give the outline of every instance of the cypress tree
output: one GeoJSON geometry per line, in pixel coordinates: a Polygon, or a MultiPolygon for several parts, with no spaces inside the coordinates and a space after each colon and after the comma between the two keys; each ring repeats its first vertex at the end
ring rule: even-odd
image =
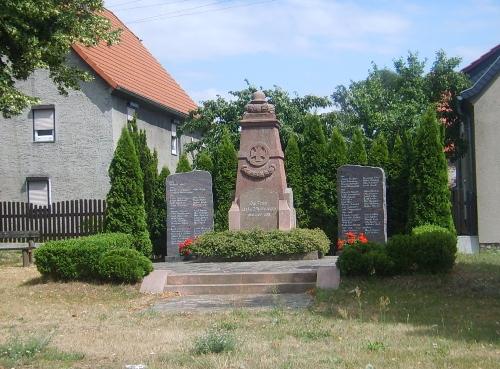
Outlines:
{"type": "Polygon", "coordinates": [[[208,171],[209,173],[213,173],[214,167],[213,162],[210,155],[207,150],[204,150],[197,155],[196,160],[196,169],[208,171]]]}
{"type": "Polygon", "coordinates": [[[180,157],[176,168],[176,173],[179,173],[190,172],[192,169],[188,159],[186,153],[182,153],[180,157]]]}
{"type": "Polygon", "coordinates": [[[349,164],[356,165],[367,165],[368,161],[367,154],[365,146],[365,138],[362,129],[356,129],[353,135],[351,144],[349,149],[350,149],[348,157],[349,161],[349,164]]]}
{"type": "Polygon", "coordinates": [[[451,210],[450,192],[448,186],[448,172],[440,126],[437,120],[434,109],[430,108],[424,114],[415,135],[410,182],[410,202],[409,209],[408,230],[421,225],[430,224],[437,225],[455,232],[451,210]]]}
{"type": "Polygon", "coordinates": [[[131,137],[127,129],[123,128],[112,160],[108,171],[110,179],[111,186],[106,198],[107,204],[105,226],[106,232],[121,232],[133,235],[135,238],[135,247],[147,257],[151,255],[152,247],[146,222],[146,215],[144,205],[143,180],[138,157],[131,137]]]}
{"type": "Polygon", "coordinates": [[[327,232],[331,223],[328,218],[331,216],[329,209],[327,199],[329,195],[329,181],[327,175],[327,166],[328,162],[327,153],[327,143],[321,122],[317,116],[307,116],[303,137],[304,141],[302,153],[302,160],[304,191],[303,201],[306,218],[310,228],[320,228],[327,232]]]}
{"type": "Polygon", "coordinates": [[[228,131],[224,129],[221,140],[214,153],[214,166],[213,175],[215,206],[215,218],[214,222],[216,231],[228,230],[228,212],[231,206],[234,196],[236,181],[238,161],[236,151],[232,142],[228,131]]]}
{"type": "Polygon", "coordinates": [[[328,146],[328,170],[327,172],[330,185],[328,204],[331,216],[329,226],[330,230],[331,240],[336,240],[338,237],[338,208],[337,185],[337,171],[340,166],[347,164],[348,160],[347,151],[347,145],[345,140],[338,127],[333,127],[332,134],[328,146]]]}
{"type": "Polygon", "coordinates": [[[166,254],[166,218],[167,214],[166,191],[166,179],[170,173],[169,168],[163,167],[156,179],[154,198],[155,220],[152,228],[153,230],[151,236],[153,243],[154,254],[159,256],[166,254]]]}
{"type": "Polygon", "coordinates": [[[387,181],[388,185],[387,192],[387,205],[388,231],[389,235],[400,234],[405,233],[408,216],[409,194],[409,172],[410,168],[409,155],[408,151],[400,136],[397,135],[394,142],[387,168],[387,181]]]}
{"type": "Polygon", "coordinates": [[[285,167],[288,185],[293,191],[294,205],[296,212],[298,227],[306,227],[305,219],[305,215],[303,207],[303,180],[301,162],[301,156],[295,135],[291,135],[288,142],[285,152],[285,167]]]}
{"type": "Polygon", "coordinates": [[[383,133],[379,133],[375,138],[370,149],[370,153],[368,161],[369,165],[376,167],[380,167],[384,169],[386,168],[389,160],[389,156],[387,142],[385,135],[383,133]]]}

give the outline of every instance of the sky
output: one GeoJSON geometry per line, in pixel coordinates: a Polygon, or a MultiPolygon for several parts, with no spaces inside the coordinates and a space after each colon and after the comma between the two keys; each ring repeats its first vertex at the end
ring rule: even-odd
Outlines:
{"type": "Polygon", "coordinates": [[[229,92],[246,88],[245,78],[257,87],[270,88],[277,85],[292,93],[330,96],[336,86],[365,78],[373,62],[379,67],[392,67],[394,59],[406,56],[409,51],[417,52],[422,59],[427,57],[427,67],[431,65],[437,50],[443,49],[447,55],[462,57],[462,68],[500,43],[500,0],[442,0],[400,1],[396,0],[358,1],[316,0],[105,0],[105,6],[116,14],[143,42],[164,67],[197,103],[220,95],[227,98],[229,92]]]}

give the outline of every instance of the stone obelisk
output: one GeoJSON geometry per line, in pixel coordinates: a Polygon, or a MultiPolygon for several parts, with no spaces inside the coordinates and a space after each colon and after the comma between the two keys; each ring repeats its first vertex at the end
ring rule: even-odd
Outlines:
{"type": "Polygon", "coordinates": [[[276,117],[274,105],[268,103],[264,92],[258,91],[252,95],[252,101],[246,105],[244,115],[240,123],[241,128],[240,147],[238,155],[238,168],[235,197],[229,212],[229,230],[252,229],[259,229],[270,230],[274,229],[289,230],[296,227],[296,215],[293,203],[293,194],[291,189],[287,187],[284,163],[284,155],[281,145],[279,134],[279,128],[280,124],[276,117]]]}

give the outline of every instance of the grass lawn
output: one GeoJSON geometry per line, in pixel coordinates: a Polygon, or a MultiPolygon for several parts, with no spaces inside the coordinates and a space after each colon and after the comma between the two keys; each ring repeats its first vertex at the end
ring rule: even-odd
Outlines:
{"type": "Polygon", "coordinates": [[[123,368],[125,364],[147,364],[149,368],[270,368],[329,368],[448,368],[459,369],[482,368],[500,368],[500,253],[486,253],[475,256],[460,256],[453,272],[446,276],[409,276],[385,279],[345,279],[340,289],[332,293],[317,292],[315,307],[305,311],[288,311],[284,309],[257,312],[237,310],[220,313],[194,314],[187,313],[165,314],[149,312],[146,307],[169,296],[140,296],[137,286],[117,286],[80,283],[64,283],[44,282],[35,268],[21,268],[20,253],[1,252],[0,260],[0,367],[11,368],[123,368]],[[222,349],[230,340],[235,350],[216,354],[195,354],[194,347],[199,337],[215,331],[213,339],[223,338],[222,349]]]}

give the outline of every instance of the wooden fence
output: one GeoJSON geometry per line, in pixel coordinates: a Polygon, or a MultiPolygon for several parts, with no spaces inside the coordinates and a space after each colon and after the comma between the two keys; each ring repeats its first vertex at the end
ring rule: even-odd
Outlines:
{"type": "MultiPolygon", "coordinates": [[[[87,235],[98,233],[103,231],[104,219],[106,204],[104,200],[86,199],[76,200],[58,202],[48,206],[35,206],[29,203],[15,202],[0,202],[0,231],[26,231],[33,230],[41,232],[41,237],[36,241],[41,242],[87,235]]],[[[22,242],[27,241],[23,239],[4,239],[3,242],[11,242],[15,241],[22,242]]]]}

